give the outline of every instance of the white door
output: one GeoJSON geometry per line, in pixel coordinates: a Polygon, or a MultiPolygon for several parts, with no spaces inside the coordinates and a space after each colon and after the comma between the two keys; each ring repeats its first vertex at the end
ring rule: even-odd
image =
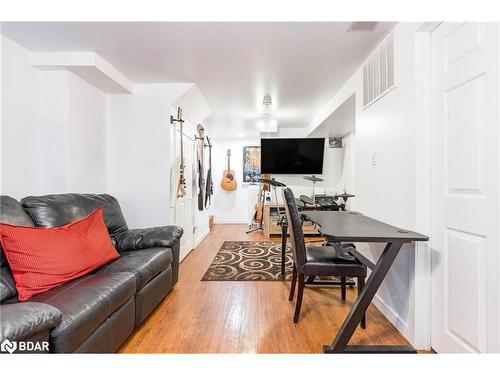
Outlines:
{"type": "MultiPolygon", "coordinates": [[[[184,132],[183,139],[183,145],[184,163],[185,167],[184,174],[186,181],[186,194],[176,200],[174,208],[174,220],[175,224],[183,228],[184,233],[180,241],[180,261],[194,248],[194,222],[193,191],[194,143],[192,138],[186,136],[186,132],[184,132]]],[[[175,156],[180,158],[180,142],[179,131],[176,132],[175,149],[175,156]]],[[[176,190],[172,189],[172,194],[176,194],[176,190]]]]}
{"type": "Polygon", "coordinates": [[[432,34],[433,143],[432,148],[433,171],[432,182],[432,231],[431,235],[432,259],[432,304],[431,345],[438,352],[500,352],[499,265],[499,233],[500,226],[499,195],[499,127],[498,26],[494,24],[456,23],[443,23],[432,34]]]}

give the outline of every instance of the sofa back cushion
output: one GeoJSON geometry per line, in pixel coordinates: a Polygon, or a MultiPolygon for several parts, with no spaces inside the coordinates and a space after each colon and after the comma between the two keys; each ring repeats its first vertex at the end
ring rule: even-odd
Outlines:
{"type": "MultiPolygon", "coordinates": [[[[13,224],[11,225],[34,226],[32,221],[28,214],[24,210],[21,204],[13,198],[8,196],[0,196],[0,223],[13,224]]],[[[9,267],[0,243],[0,303],[1,303],[17,295],[15,284],[11,271],[9,267]]]]}
{"type": "Polygon", "coordinates": [[[12,271],[20,301],[24,301],[35,295],[46,291],[89,273],[109,262],[120,257],[113,245],[109,234],[104,222],[102,208],[98,208],[92,213],[71,223],[56,228],[42,228],[0,224],[0,239],[4,252],[12,271]]]}
{"type": "Polygon", "coordinates": [[[65,194],[60,194],[40,196],[32,196],[24,198],[20,201],[29,214],[37,227],[55,227],[64,225],[89,214],[94,211],[99,207],[103,207],[104,221],[110,235],[114,236],[128,229],[126,222],[117,199],[107,194],[82,194],[69,193],[65,194]]]}

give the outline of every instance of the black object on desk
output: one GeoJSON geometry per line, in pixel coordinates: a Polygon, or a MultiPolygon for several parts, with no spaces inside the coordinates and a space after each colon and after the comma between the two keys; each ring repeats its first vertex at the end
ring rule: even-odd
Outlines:
{"type": "Polygon", "coordinates": [[[324,347],[324,353],[417,353],[412,346],[349,345],[348,344],[356,329],[404,243],[409,243],[415,241],[428,241],[428,237],[418,233],[401,229],[368,217],[356,212],[330,211],[301,211],[302,216],[306,219],[313,222],[320,226],[319,232],[326,237],[328,241],[380,243],[387,243],[377,263],[372,263],[356,250],[354,251],[357,258],[372,271],[362,291],[356,300],[331,345],[324,347]]]}

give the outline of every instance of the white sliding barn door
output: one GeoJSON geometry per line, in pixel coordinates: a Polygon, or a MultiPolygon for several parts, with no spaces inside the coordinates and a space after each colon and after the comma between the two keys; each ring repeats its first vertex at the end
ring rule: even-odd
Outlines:
{"type": "Polygon", "coordinates": [[[432,135],[432,231],[431,235],[432,259],[432,312],[431,345],[438,352],[499,352],[500,321],[499,298],[499,202],[499,89],[498,24],[444,23],[432,32],[432,100],[433,104],[432,135]]]}

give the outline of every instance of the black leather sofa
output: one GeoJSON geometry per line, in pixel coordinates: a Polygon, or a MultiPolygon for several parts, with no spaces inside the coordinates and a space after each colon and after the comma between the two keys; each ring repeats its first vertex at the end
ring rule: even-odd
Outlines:
{"type": "Polygon", "coordinates": [[[92,273],[32,297],[29,301],[19,302],[9,266],[0,247],[0,344],[6,339],[13,341],[49,342],[49,352],[60,353],[82,352],[101,353],[115,352],[134,330],[155,308],[170,291],[178,279],[179,255],[179,241],[183,231],[177,225],[144,229],[128,229],[118,201],[110,195],[82,194],[62,194],[23,198],[20,202],[8,196],[0,196],[0,222],[26,226],[49,227],[64,225],[90,213],[98,207],[103,207],[104,220],[114,244],[121,257],[92,273]]]}

